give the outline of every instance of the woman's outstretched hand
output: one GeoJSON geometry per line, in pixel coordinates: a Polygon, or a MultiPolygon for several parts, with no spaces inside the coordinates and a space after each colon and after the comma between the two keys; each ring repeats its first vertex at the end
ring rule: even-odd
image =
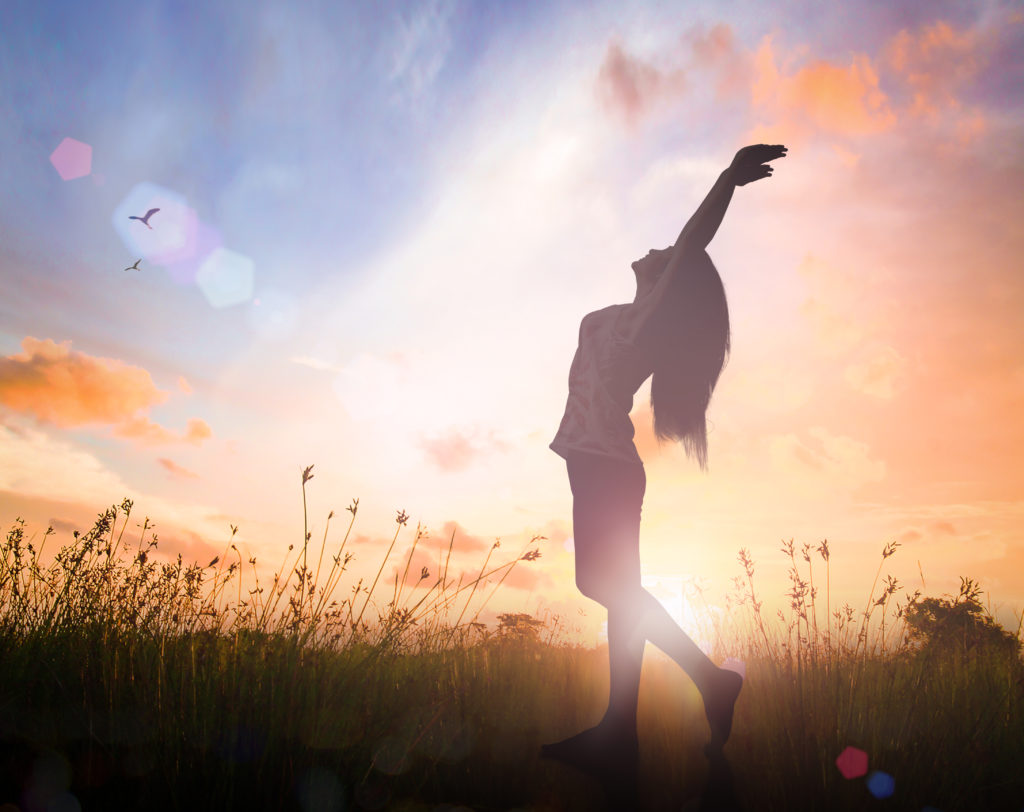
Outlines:
{"type": "Polygon", "coordinates": [[[782,145],[772,145],[758,144],[744,147],[737,152],[728,170],[733,183],[739,186],[771,176],[773,169],[767,162],[786,156],[787,148],[782,145]]]}

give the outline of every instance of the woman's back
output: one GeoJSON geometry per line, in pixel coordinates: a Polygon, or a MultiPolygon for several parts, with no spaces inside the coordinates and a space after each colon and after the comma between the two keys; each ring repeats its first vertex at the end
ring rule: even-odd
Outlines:
{"type": "Polygon", "coordinates": [[[641,462],[633,443],[634,427],[629,417],[635,393],[650,374],[650,365],[635,343],[627,338],[620,329],[621,317],[629,306],[616,304],[588,314],[581,321],[578,346],[569,372],[569,393],[562,421],[550,448],[563,457],[572,452],[596,453],[632,462],[641,462]]]}

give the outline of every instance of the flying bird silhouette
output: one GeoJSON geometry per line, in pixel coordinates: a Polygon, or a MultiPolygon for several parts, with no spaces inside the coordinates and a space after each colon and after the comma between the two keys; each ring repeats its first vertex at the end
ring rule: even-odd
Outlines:
{"type": "Polygon", "coordinates": [[[141,261],[141,258],[137,260],[136,261],[133,265],[126,268],[123,270],[126,271],[132,269],[139,271],[141,270],[138,266],[141,261]]]}
{"type": "Polygon", "coordinates": [[[147,211],[144,217],[133,216],[129,216],[129,219],[135,219],[140,221],[145,224],[148,228],[152,229],[148,222],[149,219],[152,215],[160,210],[159,208],[152,208],[147,211]]]}

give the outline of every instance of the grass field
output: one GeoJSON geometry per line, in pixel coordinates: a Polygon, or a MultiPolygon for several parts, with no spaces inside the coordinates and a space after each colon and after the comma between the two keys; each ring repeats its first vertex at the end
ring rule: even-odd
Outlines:
{"type": "MultiPolygon", "coordinates": [[[[0,811],[104,809],[455,810],[590,810],[619,808],[592,779],[538,757],[539,744],[566,737],[599,720],[607,698],[607,651],[568,645],[554,623],[506,613],[496,629],[477,622],[487,581],[498,582],[532,553],[530,546],[500,566],[489,552],[475,581],[448,583],[446,567],[407,591],[381,577],[408,518],[398,514],[392,547],[371,584],[346,582],[351,554],[311,542],[292,546],[273,583],[242,589],[244,562],[233,543],[211,565],[154,562],[148,519],[138,539],[125,535],[132,504],[127,501],[102,513],[94,527],[54,551],[50,530],[36,542],[16,520],[4,539],[0,592],[0,811]]],[[[887,545],[863,609],[829,605],[829,545],[815,548],[782,545],[791,562],[790,612],[764,617],[749,555],[741,550],[739,589],[726,615],[715,622],[715,649],[741,659],[747,672],[724,762],[711,769],[701,750],[708,734],[699,695],[677,666],[648,648],[640,696],[640,786],[635,809],[864,810],[1024,810],[1024,672],[1015,635],[1001,632],[1008,645],[932,644],[911,632],[920,594],[899,601],[898,584],[880,575],[897,545],[887,545]],[[845,779],[835,759],[849,745],[868,753],[868,776],[845,779]],[[867,779],[877,770],[895,779],[891,797],[875,797],[867,779]],[[824,572],[825,589],[812,587],[812,557],[824,572]]],[[[977,602],[978,586],[966,579],[962,591],[945,603],[954,613],[977,602]]],[[[347,521],[350,532],[359,507],[354,501],[347,521]]]]}

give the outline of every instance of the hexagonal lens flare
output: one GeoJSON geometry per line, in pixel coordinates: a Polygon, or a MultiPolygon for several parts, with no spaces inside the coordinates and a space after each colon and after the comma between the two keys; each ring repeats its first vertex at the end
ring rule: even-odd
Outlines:
{"type": "Polygon", "coordinates": [[[166,267],[169,275],[177,283],[181,285],[189,285],[195,283],[198,271],[204,261],[217,249],[223,247],[223,239],[218,229],[202,221],[197,221],[194,244],[192,246],[191,255],[181,259],[171,260],[166,267]]]}
{"type": "Polygon", "coordinates": [[[891,797],[894,793],[895,783],[893,776],[882,771],[874,771],[867,779],[867,785],[870,792],[875,798],[882,799],[891,797]]]}
{"type": "Polygon", "coordinates": [[[49,157],[50,161],[64,181],[66,181],[89,175],[91,170],[92,147],[85,143],[66,136],[49,157]]]}
{"type": "Polygon", "coordinates": [[[186,260],[195,254],[197,242],[198,217],[182,195],[153,183],[145,182],[134,186],[112,213],[112,224],[131,255],[144,257],[149,262],[165,265],[186,260]],[[152,209],[159,209],[144,220],[131,218],[143,218],[152,209]]]}
{"type": "Polygon", "coordinates": [[[212,306],[218,308],[226,307],[244,302],[252,298],[254,282],[254,265],[252,260],[241,254],[222,247],[216,249],[203,261],[196,275],[196,282],[212,306]]]}
{"type": "Polygon", "coordinates": [[[846,779],[851,779],[863,776],[867,773],[868,757],[866,752],[852,746],[848,746],[836,759],[836,765],[846,779]]]}

